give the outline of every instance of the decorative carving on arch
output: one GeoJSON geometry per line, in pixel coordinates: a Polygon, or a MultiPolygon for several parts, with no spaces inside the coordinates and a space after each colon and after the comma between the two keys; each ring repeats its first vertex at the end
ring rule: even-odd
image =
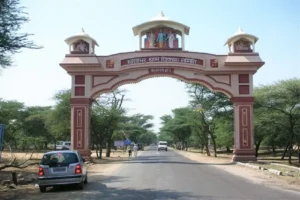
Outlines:
{"type": "Polygon", "coordinates": [[[73,50],[70,52],[73,54],[89,54],[89,43],[81,39],[82,40],[79,40],[73,43],[73,50]]]}
{"type": "Polygon", "coordinates": [[[104,82],[106,83],[95,85],[91,91],[90,96],[90,98],[94,99],[101,94],[112,91],[121,86],[127,84],[134,84],[147,79],[151,78],[164,77],[168,77],[178,79],[183,81],[187,83],[199,83],[205,86],[213,91],[224,93],[226,95],[230,98],[234,96],[231,90],[230,91],[230,86],[224,82],[218,82],[215,80],[207,76],[197,77],[193,77],[189,78],[179,74],[174,73],[174,69],[170,68],[171,69],[167,69],[166,68],[164,72],[160,71],[152,71],[149,68],[148,73],[141,74],[135,77],[130,77],[130,78],[125,76],[122,78],[119,76],[111,77],[110,75],[110,78],[104,78],[108,81],[104,82]]]}

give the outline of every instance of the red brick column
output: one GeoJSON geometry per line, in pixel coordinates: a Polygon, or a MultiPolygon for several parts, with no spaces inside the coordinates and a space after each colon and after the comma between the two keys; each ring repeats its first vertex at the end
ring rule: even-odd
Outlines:
{"type": "Polygon", "coordinates": [[[71,98],[71,141],[72,145],[71,148],[75,150],[78,150],[86,160],[91,160],[90,139],[90,127],[91,99],[87,98],[71,98]]]}
{"type": "Polygon", "coordinates": [[[232,159],[234,161],[256,161],[254,145],[253,119],[253,107],[254,97],[235,97],[231,99],[234,109],[234,155],[232,159]]]}

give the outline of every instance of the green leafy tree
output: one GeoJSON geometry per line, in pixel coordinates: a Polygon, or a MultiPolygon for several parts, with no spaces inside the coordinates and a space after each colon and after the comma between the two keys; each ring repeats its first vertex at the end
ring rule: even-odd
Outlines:
{"type": "Polygon", "coordinates": [[[37,149],[48,148],[48,144],[55,141],[55,138],[51,134],[47,128],[46,126],[46,122],[51,111],[51,107],[43,107],[35,106],[33,107],[27,107],[26,110],[27,117],[25,118],[23,130],[24,138],[26,138],[30,145],[34,145],[34,148],[37,149]]]}
{"type": "Polygon", "coordinates": [[[230,118],[230,115],[232,115],[232,105],[230,101],[227,96],[222,93],[218,93],[214,92],[207,88],[199,84],[187,84],[186,87],[191,98],[190,105],[193,108],[198,112],[198,119],[200,122],[199,126],[199,130],[194,129],[197,133],[202,135],[201,138],[205,140],[206,150],[210,156],[208,145],[205,138],[208,138],[209,135],[213,144],[215,156],[217,156],[216,152],[217,146],[216,140],[217,136],[215,130],[217,118],[225,115],[230,118]]]}
{"type": "MultiPolygon", "coordinates": [[[[106,148],[106,157],[110,157],[111,150],[113,143],[113,137],[115,132],[119,130],[119,127],[123,119],[126,112],[124,108],[122,106],[125,99],[125,91],[121,90],[116,90],[112,92],[104,95],[103,95],[93,103],[98,105],[99,107],[101,112],[105,113],[105,119],[98,119],[100,120],[104,120],[107,126],[106,125],[105,133],[103,132],[105,136],[105,142],[107,143],[106,148]]],[[[93,123],[92,126],[92,133],[94,133],[101,134],[99,130],[102,127],[97,128],[98,130],[93,130],[95,123],[93,123]]],[[[93,117],[92,120],[97,121],[96,117],[100,117],[102,116],[94,112],[94,118],[93,117]]],[[[103,143],[103,141],[98,141],[99,145],[103,143]]]]}
{"type": "Polygon", "coordinates": [[[18,146],[18,134],[22,131],[24,126],[23,124],[26,117],[25,108],[24,104],[20,102],[14,101],[10,101],[0,100],[0,123],[5,125],[5,134],[4,141],[10,144],[12,143],[17,150],[18,146]]]}
{"type": "Polygon", "coordinates": [[[63,90],[55,94],[53,98],[56,102],[56,104],[49,113],[46,122],[46,126],[48,130],[55,139],[55,144],[57,140],[70,140],[71,128],[71,104],[70,106],[71,91],[69,90],[63,90]]]}
{"type": "Polygon", "coordinates": [[[8,67],[12,65],[12,60],[11,56],[16,53],[18,53],[20,49],[24,48],[33,49],[40,49],[41,47],[36,45],[28,39],[31,34],[25,33],[20,33],[21,26],[29,21],[29,19],[24,11],[24,7],[20,6],[20,0],[1,0],[0,3],[0,61],[0,68],[4,68],[8,67]]]}
{"type": "Polygon", "coordinates": [[[296,79],[292,79],[279,81],[271,85],[262,86],[255,88],[255,92],[256,102],[257,106],[269,109],[277,117],[275,122],[273,118],[273,124],[279,124],[284,127],[287,133],[286,138],[287,138],[287,142],[284,154],[283,153],[282,159],[284,159],[287,151],[289,154],[289,163],[291,163],[292,150],[294,145],[296,142],[297,133],[296,132],[297,124],[299,124],[300,118],[300,79],[294,78],[296,79]]]}

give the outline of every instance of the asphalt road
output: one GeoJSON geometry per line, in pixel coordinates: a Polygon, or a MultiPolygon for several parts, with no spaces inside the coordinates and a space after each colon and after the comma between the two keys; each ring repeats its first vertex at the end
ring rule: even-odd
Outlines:
{"type": "Polygon", "coordinates": [[[277,189],[268,188],[264,186],[251,183],[245,179],[228,173],[209,164],[196,163],[180,155],[173,151],[157,151],[154,147],[141,153],[138,157],[128,161],[118,170],[113,175],[100,180],[100,175],[94,175],[90,177],[90,183],[81,191],[69,187],[52,189],[47,193],[35,195],[30,197],[24,197],[19,199],[27,199],[58,200],[62,199],[83,200],[93,199],[109,200],[192,200],[196,199],[207,200],[300,200],[300,195],[295,193],[277,189]]]}

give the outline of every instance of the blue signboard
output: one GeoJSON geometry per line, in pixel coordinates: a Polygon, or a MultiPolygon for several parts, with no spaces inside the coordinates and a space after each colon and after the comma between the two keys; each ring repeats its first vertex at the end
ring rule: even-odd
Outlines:
{"type": "Polygon", "coordinates": [[[1,162],[2,155],[2,151],[4,144],[4,125],[2,124],[0,124],[0,160],[1,162]]]}
{"type": "Polygon", "coordinates": [[[126,145],[126,146],[131,144],[131,141],[129,139],[125,139],[127,140],[124,140],[124,145],[126,145]]]}

